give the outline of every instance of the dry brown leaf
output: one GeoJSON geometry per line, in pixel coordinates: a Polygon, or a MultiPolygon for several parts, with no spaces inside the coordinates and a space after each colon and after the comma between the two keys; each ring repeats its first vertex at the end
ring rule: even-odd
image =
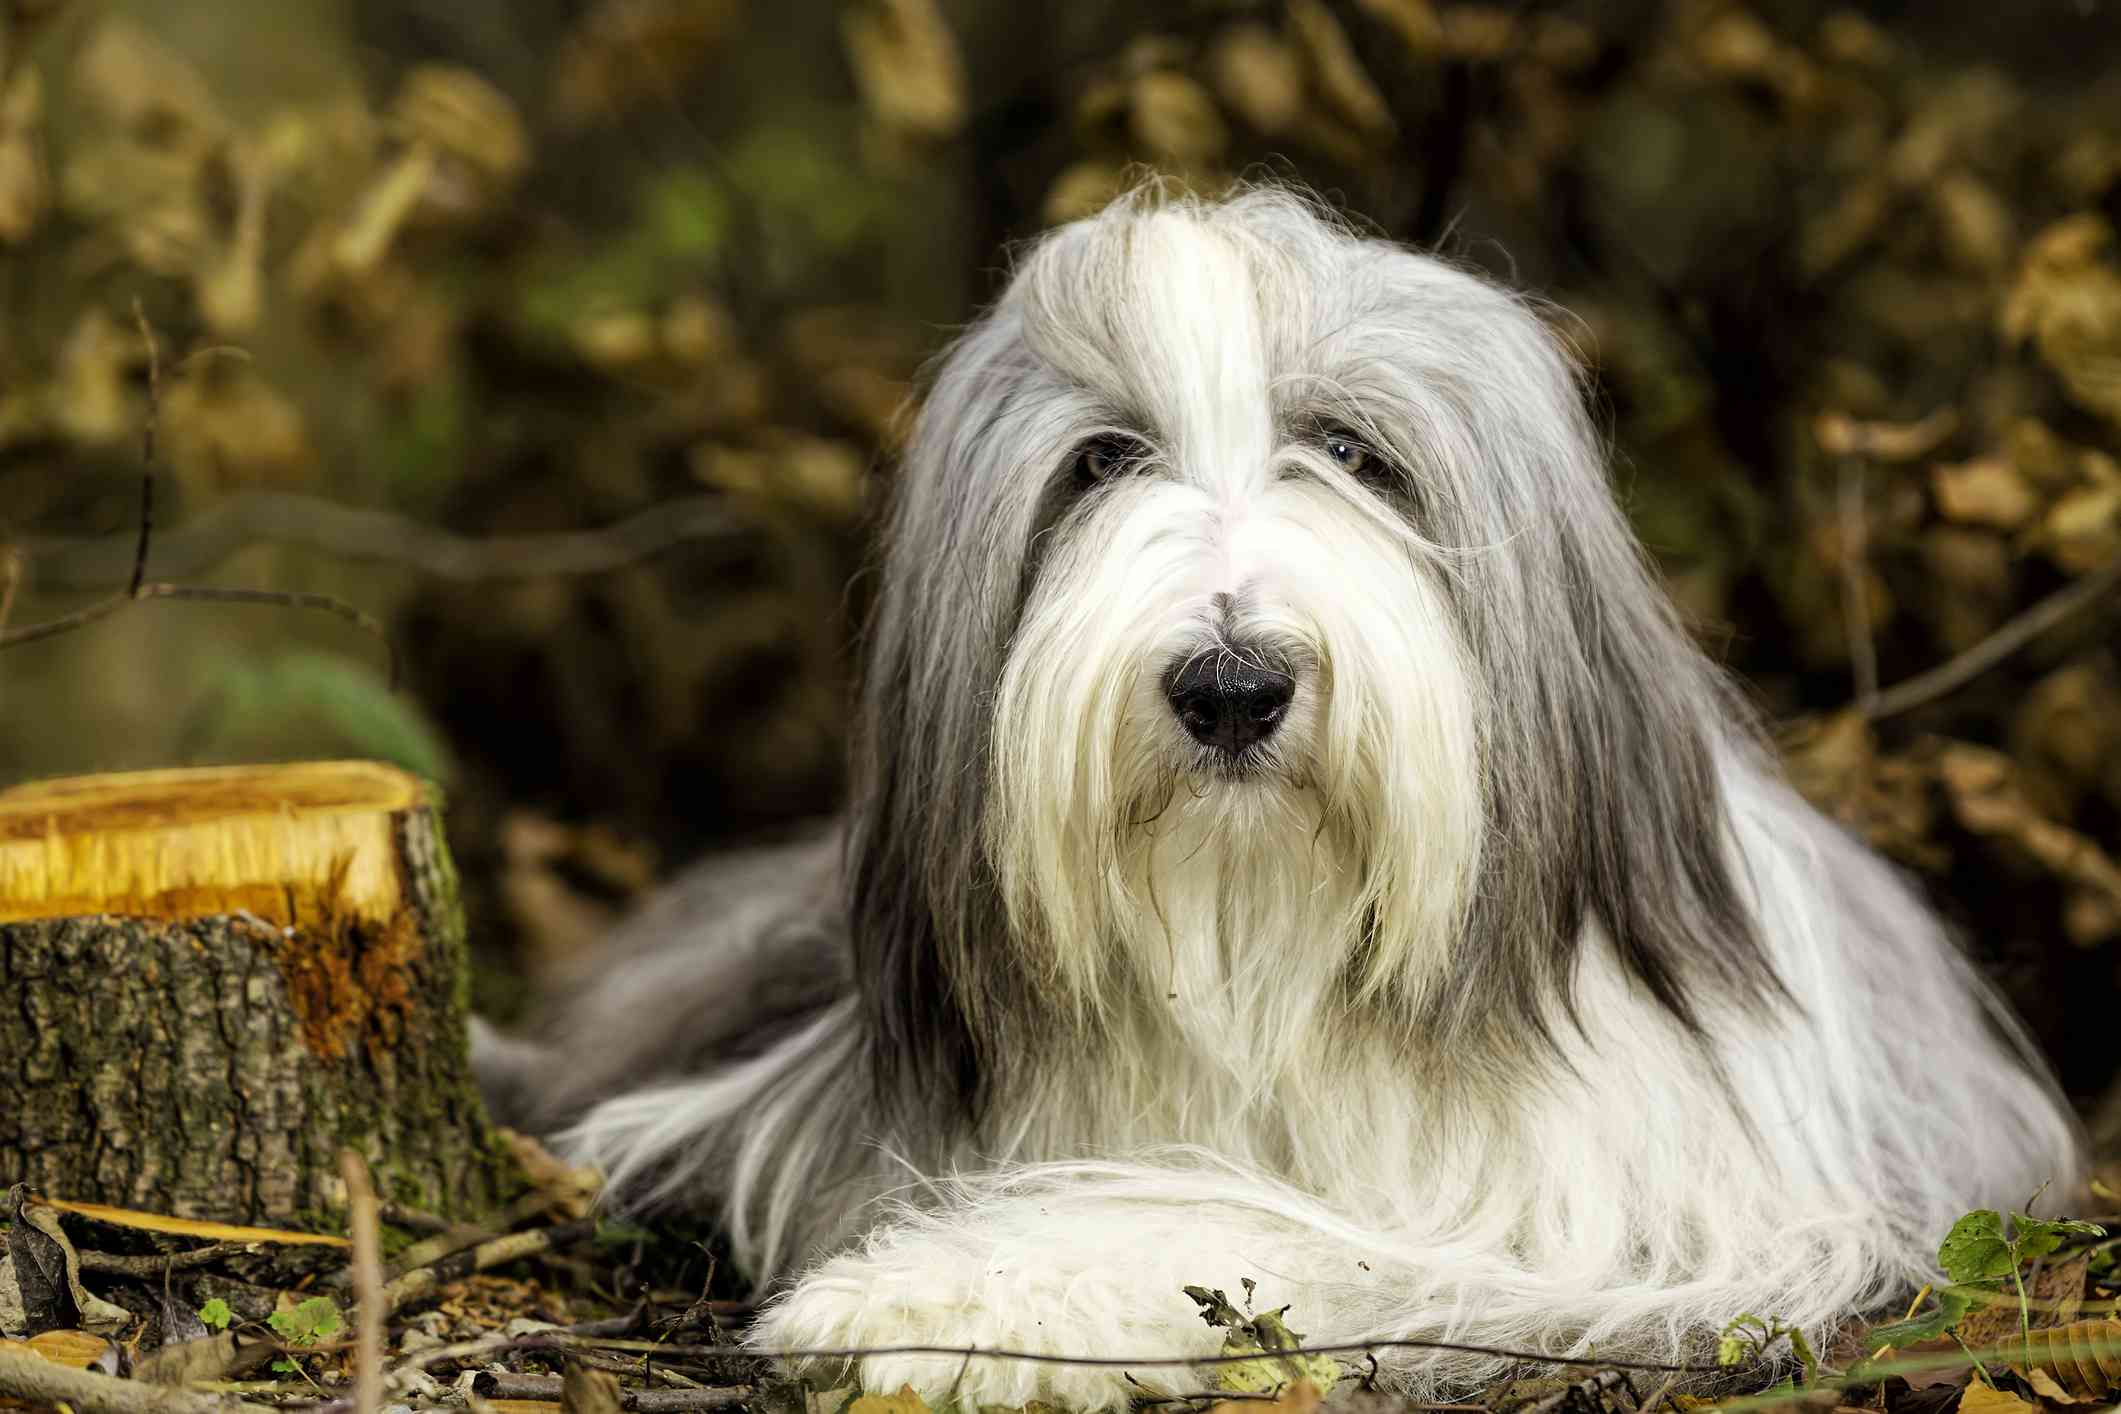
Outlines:
{"type": "Polygon", "coordinates": [[[1977,1378],[1968,1384],[1958,1406],[1962,1414],[2037,1414],[2038,1406],[2015,1394],[1992,1387],[1977,1378]]]}
{"type": "Polygon", "coordinates": [[[1938,232],[1946,253],[1959,267],[1987,274],[2005,270],[2014,253],[2017,237],[2016,225],[2008,207],[1990,186],[1965,172],[1953,172],[1928,193],[1938,220],[1938,232]]]}
{"type": "Polygon", "coordinates": [[[2121,1320],[2089,1319],[2034,1331],[2031,1338],[2033,1364],[2050,1372],[2069,1392],[2081,1398],[2106,1398],[2121,1388],[2121,1320]]]}
{"type": "Polygon", "coordinates": [[[1323,1397],[1317,1385],[1311,1379],[1297,1379],[1282,1387],[1271,1402],[1222,1400],[1208,1406],[1207,1414],[1315,1414],[1320,1409],[1323,1397]]]}
{"type": "Polygon", "coordinates": [[[2121,913],[2121,869],[2088,836],[2046,817],[2019,786],[2016,763],[2002,753],[1955,741],[1946,745],[1938,757],[1938,772],[1959,822],[1973,833],[2010,842],[2066,884],[2091,895],[2121,913]]]}
{"type": "Polygon", "coordinates": [[[350,1245],[345,1237],[187,1219],[99,1204],[40,1197],[36,1201],[64,1213],[80,1216],[109,1226],[222,1241],[345,1247],[350,1245]]]}
{"type": "Polygon", "coordinates": [[[2039,535],[2049,555],[2058,566],[2073,573],[2086,573],[2105,564],[2121,551],[2121,485],[2094,485],[2074,489],[2055,500],[2042,523],[2039,535]]]}
{"type": "Polygon", "coordinates": [[[533,1137],[504,1127],[495,1133],[509,1148],[535,1189],[550,1201],[549,1210],[564,1220],[579,1220],[588,1216],[593,1209],[602,1186],[601,1176],[595,1168],[571,1166],[558,1158],[533,1137]]]}
{"type": "Polygon", "coordinates": [[[843,1414],[929,1414],[929,1407],[908,1383],[895,1394],[861,1394],[849,1403],[843,1414]]]}
{"type": "Polygon", "coordinates": [[[1388,104],[1361,63],[1339,21],[1320,0],[1290,0],[1289,13],[1290,23],[1310,62],[1318,90],[1332,111],[1358,130],[1372,137],[1387,137],[1397,129],[1388,104]]]}
{"type": "Polygon", "coordinates": [[[1272,136],[1289,131],[1303,114],[1305,95],[1303,61],[1291,45],[1259,24],[1247,22],[1232,26],[1218,38],[1207,59],[1207,70],[1221,98],[1257,131],[1272,136]]]}
{"type": "Polygon", "coordinates": [[[1999,457],[1984,457],[1958,464],[1938,464],[1932,468],[1931,481],[1939,512],[1949,520],[2009,530],[2026,524],[2040,509],[2034,489],[2011,463],[1999,457]]]}
{"type": "Polygon", "coordinates": [[[1433,56],[1441,50],[1445,37],[1443,22],[1428,0],[1357,0],[1360,8],[1392,28],[1413,55],[1424,57],[1433,56]]]}
{"type": "Polygon", "coordinates": [[[1879,461],[1900,462],[1915,460],[1929,455],[1955,432],[1960,424],[1957,411],[1949,406],[1938,408],[1919,421],[1911,423],[1859,420],[1840,413],[1825,413],[1815,420],[1814,432],[1821,449],[1831,456],[1859,456],[1879,461]]]}
{"type": "Polygon", "coordinates": [[[2043,1399],[2067,1405],[2078,1402],[2075,1396],[2068,1394],[2047,1370],[2036,1365],[2026,1372],[2028,1382],[2043,1399]]]}
{"type": "Polygon", "coordinates": [[[622,117],[639,107],[667,104],[690,84],[730,31],[735,7],[726,0],[599,0],[563,42],[555,61],[552,94],[554,114],[565,127],[622,117]]]}
{"type": "Polygon", "coordinates": [[[41,153],[42,88],[40,75],[34,68],[23,68],[0,91],[0,242],[19,245],[32,234],[45,208],[47,184],[41,153]]]}
{"type": "Polygon", "coordinates": [[[1060,224],[1094,214],[1129,186],[1126,175],[1117,164],[1098,160],[1084,160],[1063,170],[1048,189],[1042,208],[1043,219],[1049,224],[1060,224]]]}
{"type": "Polygon", "coordinates": [[[1503,59],[1516,49],[1520,30],[1519,16],[1511,8],[1479,4],[1456,4],[1440,12],[1444,52],[1456,60],[1493,63],[1503,59]]]}
{"type": "Polygon", "coordinates": [[[74,1369],[85,1370],[95,1365],[114,1350],[109,1341],[84,1331],[74,1330],[51,1330],[32,1336],[25,1340],[0,1340],[0,1349],[35,1355],[51,1363],[74,1369]]]}
{"type": "Polygon", "coordinates": [[[622,1407],[619,1383],[613,1374],[577,1363],[569,1363],[563,1375],[560,1405],[565,1414],[618,1414],[622,1407]]]}
{"type": "Polygon", "coordinates": [[[181,1387],[193,1381],[221,1378],[234,1362],[237,1349],[233,1331],[223,1331],[200,1339],[166,1344],[135,1362],[135,1377],[149,1383],[181,1387]]]}
{"type": "Polygon", "coordinates": [[[2002,312],[2002,330],[2013,342],[2031,338],[2044,361],[2055,371],[2074,402],[2111,420],[2121,423],[2121,275],[2109,257],[2114,238],[2113,227],[2100,215],[2082,214],[2059,221],[2034,238],[2002,312]]]}
{"type": "Polygon", "coordinates": [[[934,0],[859,0],[842,11],[842,39],[864,103],[877,122],[889,130],[924,139],[944,139],[955,135],[963,126],[967,112],[966,77],[958,45],[934,0]]]}
{"type": "Polygon", "coordinates": [[[1228,143],[1228,131],[1212,97],[1199,83],[1184,75],[1166,70],[1141,74],[1133,81],[1129,98],[1129,124],[1132,137],[1146,153],[1157,160],[1181,166],[1211,161],[1222,154],[1228,143]]]}

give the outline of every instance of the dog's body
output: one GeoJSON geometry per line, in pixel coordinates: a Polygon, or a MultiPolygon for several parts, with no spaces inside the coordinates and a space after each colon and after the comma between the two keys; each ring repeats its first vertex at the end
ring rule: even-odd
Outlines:
{"type": "MultiPolygon", "coordinates": [[[[900,480],[865,658],[855,800],[845,832],[711,866],[569,1012],[552,1051],[487,1050],[488,1076],[536,1096],[625,1195],[713,1204],[751,1273],[778,1291],[752,1337],[766,1348],[962,1344],[1073,1354],[1208,1354],[1219,1341],[1179,1288],[1252,1282],[1314,1341],[1420,1335],[1545,1349],[1671,1352],[1748,1310],[1813,1329],[1925,1277],[1937,1237],[1956,1214],[2075,1174],[2076,1130],[1982,986],[1913,895],[1884,866],[1777,783],[1738,707],[1676,625],[1612,503],[1568,360],[1520,301],[1440,262],[1346,233],[1291,195],[1259,192],[1217,205],[1133,199],[1047,238],[941,367],[900,480]]],[[[1121,1404],[1138,1390],[1116,1369],[899,1356],[866,1360],[863,1382],[986,1403],[1121,1404]]],[[[1411,1353],[1388,1366],[1421,1387],[1478,1377],[1481,1359],[1411,1353]]],[[[1139,1368],[1143,1385],[1189,1387],[1183,1371],[1139,1368]]]]}

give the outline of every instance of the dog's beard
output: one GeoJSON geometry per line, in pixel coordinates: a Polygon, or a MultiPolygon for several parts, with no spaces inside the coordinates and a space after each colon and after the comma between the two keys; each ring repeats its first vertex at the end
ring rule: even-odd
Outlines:
{"type": "Polygon", "coordinates": [[[1102,488],[1057,527],[1010,650],[997,695],[986,841],[1017,946],[1029,951],[1034,973],[1076,1018],[1108,1022],[1143,1013],[1168,1017],[1195,1044],[1250,1075],[1270,1071],[1353,1000],[1417,1006],[1462,925],[1482,845],[1475,693],[1441,588],[1409,532],[1350,488],[1293,478],[1260,485],[1242,505],[1173,479],[1144,477],[1102,488]],[[1190,739],[1165,699],[1164,680],[1174,666],[1202,652],[1256,654],[1292,670],[1297,692],[1275,732],[1236,756],[1190,739]]]}

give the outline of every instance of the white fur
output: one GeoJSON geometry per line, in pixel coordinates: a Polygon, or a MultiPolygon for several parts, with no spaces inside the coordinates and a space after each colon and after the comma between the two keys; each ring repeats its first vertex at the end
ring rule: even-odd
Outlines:
{"type": "MultiPolygon", "coordinates": [[[[1219,1342],[1179,1288],[1252,1282],[1314,1341],[1423,1336],[1571,1352],[1675,1354],[1748,1310],[1817,1332],[1928,1277],[1934,1242],[1957,1213],[2075,1175],[2077,1132],[1982,985],[1904,884],[1780,784],[1628,555],[1564,359],[1523,305],[1446,265],[1355,238],[1271,193],[1220,206],[1136,203],[1053,237],[940,381],[909,466],[872,653],[870,804],[857,804],[856,856],[896,830],[929,829],[912,893],[988,1075],[984,1112],[914,1093],[898,1112],[874,1097],[893,997],[864,990],[720,1073],[614,1099],[591,1112],[573,1142],[635,1194],[713,1190],[748,1268],[779,1288],[750,1335],[761,1349],[939,1343],[1093,1355],[1210,1354],[1219,1342]],[[1518,971],[1550,1040],[1500,1020],[1506,992],[1451,987],[1500,943],[1479,921],[1520,888],[1525,918],[1556,902],[1522,878],[1536,830],[1573,850],[1627,835],[1643,889],[1700,944],[1681,972],[1696,1028],[1656,999],[1594,911],[1555,962],[1559,988],[1518,971]],[[1255,651],[1294,668],[1292,713],[1245,772],[1223,770],[1184,735],[1163,698],[1162,673],[1193,654],[1255,651]],[[1142,461],[1041,522],[1083,440],[1122,427],[1145,438],[1142,461]],[[1325,407],[1394,462],[1405,484],[1382,496],[1326,456],[1296,400],[1325,407]],[[1721,937],[1683,882],[1689,851],[1730,871],[1743,939],[1721,937]],[[1628,738],[1638,707],[1698,738],[1707,777],[1690,788],[1656,732],[1628,738]],[[1723,949],[1753,948],[1786,997],[1741,986],[1723,949]],[[1698,838],[1656,826],[1703,809],[1698,838]],[[1599,785],[1614,785],[1619,813],[1591,813],[1599,785]]],[[[1141,1388],[1198,1388],[1194,1373],[882,1355],[860,1362],[864,1385],[980,1404],[1121,1405],[1141,1388]]],[[[1401,1351],[1386,1366],[1410,1388],[1451,1388],[1494,1373],[1492,1360],[1401,1351]]],[[[856,900],[852,949],[871,947],[856,900]]]]}

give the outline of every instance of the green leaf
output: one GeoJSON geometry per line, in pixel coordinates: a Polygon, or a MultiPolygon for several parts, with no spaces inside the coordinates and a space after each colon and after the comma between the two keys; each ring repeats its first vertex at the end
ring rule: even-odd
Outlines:
{"type": "Polygon", "coordinates": [[[209,1300],[199,1308],[197,1313],[201,1321],[211,1330],[218,1331],[226,1329],[232,1322],[233,1312],[223,1299],[217,1297],[209,1300]]]}
{"type": "Polygon", "coordinates": [[[1955,1327],[1977,1301],[1989,1295],[1987,1289],[1977,1286],[1953,1286],[1933,1292],[1934,1310],[1930,1313],[1903,1321],[1873,1327],[1864,1337],[1866,1346],[1873,1352],[1888,1345],[1902,1347],[1938,1337],[1955,1327]]]}
{"type": "Polygon", "coordinates": [[[307,1299],[289,1310],[274,1312],[267,1321],[274,1331],[290,1344],[307,1345],[332,1336],[343,1327],[340,1313],[331,1298],[320,1296],[307,1299]]]}
{"type": "Polygon", "coordinates": [[[2005,1239],[2002,1215],[1993,1210],[1978,1210],[1968,1213],[1956,1222],[1940,1246],[1938,1256],[1940,1265],[1953,1282],[1963,1284],[1999,1279],[2010,1274],[2018,1263],[2012,1244],[2005,1239]]]}
{"type": "Polygon", "coordinates": [[[1782,1331],[1789,1339],[1792,1351],[1796,1356],[1804,1373],[1804,1383],[1808,1386],[1816,1386],[1819,1375],[1819,1361],[1802,1332],[1795,1328],[1786,1328],[1782,1331]]]}
{"type": "Polygon", "coordinates": [[[1735,1335],[1725,1334],[1719,1340],[1717,1351],[1717,1365],[1727,1367],[1737,1365],[1746,1359],[1750,1349],[1748,1343],[1735,1335]]]}
{"type": "Polygon", "coordinates": [[[270,1367],[273,1371],[284,1374],[299,1374],[299,1367],[293,1359],[281,1358],[273,1361],[270,1367]]]}
{"type": "Polygon", "coordinates": [[[2070,1236],[2104,1237],[2105,1229],[2094,1223],[2070,1220],[2047,1220],[2034,1218],[2026,1214],[2013,1212],[2011,1216],[2017,1240],[2018,1257],[2021,1262],[2038,1258],[2054,1251],[2070,1236]]]}

